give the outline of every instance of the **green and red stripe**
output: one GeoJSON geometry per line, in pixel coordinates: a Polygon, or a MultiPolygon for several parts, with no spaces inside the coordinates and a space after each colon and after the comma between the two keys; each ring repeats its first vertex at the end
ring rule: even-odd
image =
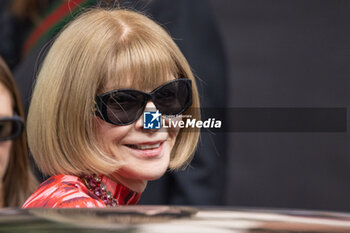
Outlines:
{"type": "Polygon", "coordinates": [[[27,39],[24,44],[22,52],[24,56],[33,49],[42,44],[42,42],[47,40],[55,35],[75,16],[80,12],[87,7],[92,6],[97,0],[61,0],[56,2],[45,14],[46,15],[43,20],[39,23],[29,35],[27,39]]]}

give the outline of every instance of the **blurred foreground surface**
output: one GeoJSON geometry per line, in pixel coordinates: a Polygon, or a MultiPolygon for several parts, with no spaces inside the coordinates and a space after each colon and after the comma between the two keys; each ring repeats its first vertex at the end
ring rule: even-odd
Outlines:
{"type": "Polygon", "coordinates": [[[288,210],[249,209],[233,208],[210,208],[202,207],[198,208],[174,206],[128,206],[124,207],[91,209],[4,209],[0,210],[0,232],[4,232],[8,233],[15,232],[35,233],[58,232],[82,232],[86,233],[95,232],[110,232],[139,233],[150,232],[154,233],[179,232],[191,233],[196,232],[204,233],[249,232],[350,232],[350,214],[331,212],[288,210]]]}

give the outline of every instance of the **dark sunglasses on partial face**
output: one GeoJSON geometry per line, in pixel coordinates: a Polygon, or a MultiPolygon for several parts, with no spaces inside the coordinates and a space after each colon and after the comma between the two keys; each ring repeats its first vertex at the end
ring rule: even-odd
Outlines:
{"type": "Polygon", "coordinates": [[[16,115],[12,116],[14,117],[1,117],[0,120],[0,141],[12,140],[15,139],[20,136],[24,128],[24,124],[22,118],[16,115]]]}
{"type": "Polygon", "coordinates": [[[116,125],[126,125],[134,123],[143,113],[148,102],[152,101],[158,110],[164,115],[179,115],[188,109],[192,104],[192,84],[190,79],[184,78],[178,78],[162,85],[153,90],[152,92],[148,93],[132,89],[123,89],[115,90],[96,96],[96,107],[95,114],[108,123],[116,125]]]}

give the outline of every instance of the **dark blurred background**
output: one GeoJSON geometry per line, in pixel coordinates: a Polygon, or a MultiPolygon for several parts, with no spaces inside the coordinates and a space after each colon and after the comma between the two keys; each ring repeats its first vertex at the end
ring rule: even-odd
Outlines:
{"type": "MultiPolygon", "coordinates": [[[[350,107],[350,1],[336,0],[212,0],[211,3],[221,30],[228,59],[229,77],[229,107],[350,107]]],[[[349,199],[350,195],[350,137],[349,133],[230,133],[228,137],[228,173],[227,190],[225,199],[227,205],[334,210],[343,211],[350,211],[349,199]]]]}
{"type": "MultiPolygon", "coordinates": [[[[227,92],[226,102],[220,106],[239,107],[349,107],[350,101],[350,1],[346,0],[209,0],[210,6],[203,0],[167,1],[161,0],[150,6],[150,11],[172,34],[197,74],[204,81],[199,85],[206,106],[217,106],[227,92]],[[213,33],[214,39],[204,33],[206,28],[213,33]]],[[[188,171],[172,174],[156,182],[151,182],[143,198],[143,203],[154,204],[226,205],[236,206],[286,208],[350,211],[349,197],[350,189],[347,179],[350,179],[350,134],[346,133],[223,133],[204,137],[204,145],[215,143],[216,147],[200,147],[199,155],[188,171]]],[[[17,81],[20,73],[29,73],[23,67],[27,66],[23,60],[19,65],[12,65],[17,81]]],[[[26,57],[33,62],[37,57],[26,57]]]]}

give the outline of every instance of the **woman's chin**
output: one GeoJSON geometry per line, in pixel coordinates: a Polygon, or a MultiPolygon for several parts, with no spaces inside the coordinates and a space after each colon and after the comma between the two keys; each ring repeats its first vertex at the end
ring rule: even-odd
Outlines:
{"type": "Polygon", "coordinates": [[[167,169],[167,168],[162,169],[148,168],[150,169],[145,168],[141,169],[130,169],[130,167],[122,167],[116,173],[114,177],[117,179],[124,180],[129,180],[129,182],[135,181],[136,182],[137,180],[142,181],[149,181],[156,180],[162,177],[165,173],[167,169]]]}
{"type": "Polygon", "coordinates": [[[155,171],[151,172],[153,171],[142,173],[138,173],[133,175],[135,176],[132,177],[137,178],[141,180],[150,181],[156,180],[160,178],[165,174],[166,170],[167,169],[160,171],[155,171]]]}
{"type": "Polygon", "coordinates": [[[151,181],[159,179],[165,174],[163,173],[161,174],[148,175],[147,178],[146,176],[144,180],[151,181]]]}

